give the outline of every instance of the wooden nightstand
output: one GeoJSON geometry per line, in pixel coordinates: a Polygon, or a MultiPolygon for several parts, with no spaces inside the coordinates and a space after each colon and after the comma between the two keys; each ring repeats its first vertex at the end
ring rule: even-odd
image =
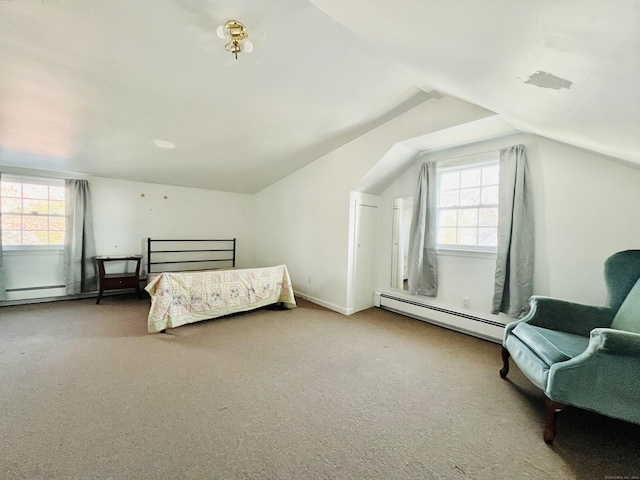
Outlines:
{"type": "Polygon", "coordinates": [[[141,300],[141,293],[139,283],[139,277],[142,255],[125,255],[121,256],[100,256],[96,257],[99,276],[99,294],[96,303],[97,305],[102,298],[104,290],[123,289],[134,288],[138,294],[138,296],[141,300]],[[135,273],[121,272],[123,273],[105,273],[105,263],[110,261],[121,262],[136,262],[135,273]]]}

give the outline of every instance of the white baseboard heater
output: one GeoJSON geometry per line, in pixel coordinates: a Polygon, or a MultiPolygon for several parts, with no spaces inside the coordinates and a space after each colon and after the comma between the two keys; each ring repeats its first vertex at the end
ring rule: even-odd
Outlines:
{"type": "Polygon", "coordinates": [[[423,321],[495,342],[502,342],[504,323],[445,308],[383,293],[380,293],[375,306],[423,321]]]}
{"type": "Polygon", "coordinates": [[[50,286],[34,286],[30,287],[12,288],[8,288],[4,291],[9,292],[20,292],[24,291],[45,290],[52,289],[65,288],[65,285],[52,285],[50,286]]]}

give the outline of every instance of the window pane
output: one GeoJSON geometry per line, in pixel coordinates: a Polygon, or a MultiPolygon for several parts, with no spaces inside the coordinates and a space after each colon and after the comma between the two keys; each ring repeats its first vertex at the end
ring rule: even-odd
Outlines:
{"type": "Polygon", "coordinates": [[[16,245],[21,245],[21,231],[4,230],[2,234],[2,244],[5,245],[15,246],[16,245]]]}
{"type": "Polygon", "coordinates": [[[470,188],[468,189],[464,189],[460,190],[460,206],[471,206],[479,204],[480,194],[480,188],[470,188]]]}
{"type": "Polygon", "coordinates": [[[64,231],[65,229],[65,221],[64,217],[50,217],[49,220],[49,229],[51,230],[64,231]]]}
{"type": "Polygon", "coordinates": [[[23,245],[38,245],[40,246],[44,245],[48,245],[48,231],[23,231],[23,245]]]}
{"type": "Polygon", "coordinates": [[[482,185],[498,185],[499,181],[499,165],[494,165],[488,166],[482,168],[482,185]]]}
{"type": "Polygon", "coordinates": [[[458,225],[464,227],[476,227],[478,219],[478,209],[465,209],[458,211],[458,225]]]}
{"type": "Polygon", "coordinates": [[[49,214],[52,215],[64,215],[65,213],[65,205],[63,201],[50,201],[49,204],[49,214]]]}
{"type": "Polygon", "coordinates": [[[497,246],[497,228],[480,228],[478,231],[478,245],[483,246],[493,246],[493,247],[497,246]]]}
{"type": "Polygon", "coordinates": [[[26,213],[37,213],[46,215],[48,212],[49,202],[46,200],[33,200],[25,199],[23,202],[23,211],[26,213]]]}
{"type": "Polygon", "coordinates": [[[57,185],[46,185],[48,184],[13,181],[0,181],[1,195],[2,227],[3,231],[2,240],[2,245],[21,246],[19,245],[34,246],[63,245],[65,232],[65,188],[57,181],[52,181],[57,185]]]}
{"type": "Polygon", "coordinates": [[[64,245],[64,232],[54,231],[50,231],[49,234],[49,244],[52,245],[64,245]]]}
{"type": "MultiPolygon", "coordinates": [[[[5,230],[21,230],[21,215],[2,215],[2,222],[3,236],[5,230]]],[[[3,244],[4,242],[4,235],[3,237],[3,244]]]]}
{"type": "Polygon", "coordinates": [[[2,181],[1,184],[1,193],[2,197],[21,197],[22,185],[21,183],[8,182],[2,181]]]}
{"type": "Polygon", "coordinates": [[[23,230],[28,230],[32,231],[39,230],[48,230],[48,216],[40,216],[24,215],[23,218],[23,227],[22,225],[23,230]]]}
{"type": "Polygon", "coordinates": [[[499,193],[498,186],[489,186],[487,187],[483,187],[481,197],[481,203],[486,205],[489,204],[499,204],[499,193]]]}
{"type": "Polygon", "coordinates": [[[460,176],[458,171],[453,172],[449,172],[441,174],[441,179],[440,188],[443,190],[447,190],[458,189],[460,186],[460,176]]]}
{"type": "Polygon", "coordinates": [[[22,211],[22,203],[21,199],[17,198],[6,198],[2,197],[2,212],[21,213],[22,211]]]}
{"type": "Polygon", "coordinates": [[[49,188],[47,185],[29,184],[23,184],[23,197],[33,199],[47,199],[48,197],[49,188]]]}
{"type": "Polygon", "coordinates": [[[480,208],[479,211],[478,224],[481,226],[497,226],[498,220],[498,208],[480,208]]]}
{"type": "MultiPolygon", "coordinates": [[[[497,244],[497,232],[499,193],[499,167],[497,151],[495,157],[495,163],[486,163],[468,164],[455,170],[439,170],[437,174],[438,197],[437,238],[440,245],[457,245],[463,247],[485,247],[494,248],[497,244]]],[[[484,156],[477,162],[486,162],[488,157],[484,156]]]]}
{"type": "Polygon", "coordinates": [[[439,206],[450,207],[459,205],[459,190],[444,190],[446,191],[441,191],[440,200],[439,206]]]}
{"type": "Polygon", "coordinates": [[[472,169],[466,169],[460,172],[461,179],[460,182],[460,187],[463,188],[475,187],[480,186],[481,182],[481,168],[474,168],[472,169]]]}
{"type": "Polygon", "coordinates": [[[477,228],[458,228],[458,236],[457,240],[459,245],[471,245],[475,246],[477,238],[477,228]]]}
{"type": "Polygon", "coordinates": [[[49,189],[49,198],[52,200],[59,200],[64,201],[65,199],[65,188],[60,186],[50,186],[49,189]]]}
{"type": "Polygon", "coordinates": [[[441,210],[439,213],[439,226],[451,226],[455,227],[457,224],[457,210],[441,210]]]}
{"type": "Polygon", "coordinates": [[[438,244],[444,244],[455,245],[457,236],[456,235],[456,228],[444,227],[446,228],[438,228],[438,244]]]}

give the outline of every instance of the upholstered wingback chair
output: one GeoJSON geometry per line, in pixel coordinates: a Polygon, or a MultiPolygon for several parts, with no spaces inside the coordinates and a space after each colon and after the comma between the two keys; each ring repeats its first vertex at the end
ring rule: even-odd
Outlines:
{"type": "Polygon", "coordinates": [[[527,378],[544,391],[547,398],[547,420],[543,433],[544,442],[551,444],[555,437],[557,413],[569,405],[594,411],[609,416],[640,424],[640,250],[629,250],[614,254],[606,260],[604,273],[608,292],[608,306],[603,307],[584,305],[547,297],[533,296],[530,301],[531,311],[524,318],[506,325],[502,351],[503,367],[500,371],[501,378],[506,379],[509,369],[510,356],[527,378]]]}

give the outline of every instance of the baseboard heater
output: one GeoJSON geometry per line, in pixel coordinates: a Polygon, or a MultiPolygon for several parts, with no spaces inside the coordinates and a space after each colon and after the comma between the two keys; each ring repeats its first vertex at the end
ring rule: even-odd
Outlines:
{"type": "Polygon", "coordinates": [[[51,286],[37,286],[33,287],[13,288],[8,288],[4,291],[9,292],[19,292],[24,291],[43,290],[52,289],[65,288],[65,285],[53,285],[51,286]]]}
{"type": "MultiPolygon", "coordinates": [[[[69,295],[47,296],[21,299],[7,300],[0,301],[0,307],[7,306],[14,306],[32,304],[54,302],[60,301],[82,299],[95,297],[98,295],[98,291],[83,292],[79,294],[69,295]]],[[[59,285],[55,286],[30,287],[20,288],[6,289],[6,292],[14,292],[36,290],[41,290],[65,288],[65,285],[59,285]]],[[[104,297],[108,296],[135,293],[135,289],[131,288],[132,289],[124,289],[116,291],[109,291],[105,292],[104,297]]]]}
{"type": "Polygon", "coordinates": [[[423,320],[442,326],[483,338],[493,341],[501,341],[504,323],[453,310],[434,305],[422,303],[413,300],[382,293],[380,293],[380,308],[423,320]],[[460,319],[461,321],[452,323],[448,321],[447,316],[460,319]]]}

